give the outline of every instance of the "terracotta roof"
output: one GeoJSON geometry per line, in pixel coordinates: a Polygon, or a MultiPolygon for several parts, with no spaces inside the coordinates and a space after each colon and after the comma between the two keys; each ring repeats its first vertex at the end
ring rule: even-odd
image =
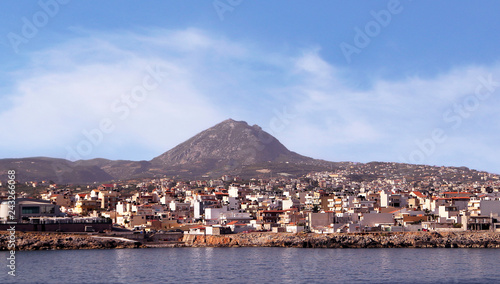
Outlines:
{"type": "Polygon", "coordinates": [[[421,198],[425,198],[425,194],[424,196],[420,191],[413,191],[413,192],[417,197],[421,198]]]}

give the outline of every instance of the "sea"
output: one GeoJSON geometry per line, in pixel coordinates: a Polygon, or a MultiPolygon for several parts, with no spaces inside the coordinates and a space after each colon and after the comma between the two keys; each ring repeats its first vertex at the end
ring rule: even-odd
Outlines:
{"type": "Polygon", "coordinates": [[[246,247],[238,248],[160,248],[138,249],[82,250],[26,251],[16,252],[15,276],[9,275],[8,260],[9,252],[0,252],[0,263],[4,263],[0,272],[0,283],[500,283],[500,249],[442,249],[438,248],[424,249],[389,248],[373,249],[322,249],[300,248],[246,247]]]}

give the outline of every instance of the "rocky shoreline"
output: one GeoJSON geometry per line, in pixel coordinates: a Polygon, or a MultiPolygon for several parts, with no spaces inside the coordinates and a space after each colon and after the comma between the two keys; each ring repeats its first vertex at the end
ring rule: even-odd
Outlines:
{"type": "Polygon", "coordinates": [[[216,236],[206,236],[200,235],[194,237],[186,244],[195,247],[285,247],[308,248],[500,248],[500,233],[486,232],[449,232],[445,233],[429,232],[408,232],[404,233],[388,233],[346,234],[290,234],[282,233],[278,234],[268,233],[256,233],[216,236]]]}
{"type": "MultiPolygon", "coordinates": [[[[488,232],[448,232],[444,233],[430,232],[382,233],[350,234],[319,234],[259,233],[238,234],[215,236],[193,235],[184,235],[183,242],[175,243],[149,243],[143,244],[139,242],[110,237],[103,235],[96,236],[64,233],[16,232],[16,250],[48,250],[71,249],[102,249],[125,248],[170,247],[284,247],[307,248],[500,248],[500,233],[488,232]]],[[[8,234],[3,232],[0,236],[0,250],[8,250],[8,234]]]]}
{"type": "MultiPolygon", "coordinates": [[[[24,251],[37,250],[86,249],[103,249],[126,248],[133,248],[144,247],[141,243],[137,242],[122,240],[114,238],[96,238],[90,235],[86,235],[65,233],[51,233],[29,232],[16,232],[16,250],[24,251]]],[[[11,250],[8,247],[8,239],[10,235],[3,231],[0,236],[0,251],[11,250]]]]}

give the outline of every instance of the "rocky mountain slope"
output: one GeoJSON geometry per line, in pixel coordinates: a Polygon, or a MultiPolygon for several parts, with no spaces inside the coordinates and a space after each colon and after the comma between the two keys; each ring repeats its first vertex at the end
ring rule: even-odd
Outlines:
{"type": "Polygon", "coordinates": [[[63,159],[59,159],[43,157],[34,157],[32,158],[10,159],[4,159],[0,160],[0,180],[5,180],[7,177],[7,171],[12,170],[16,170],[16,179],[20,181],[53,181],[59,183],[63,182],[86,183],[96,181],[102,181],[111,180],[115,178],[108,173],[98,165],[85,165],[73,162],[63,159]]]}
{"type": "Polygon", "coordinates": [[[235,174],[249,177],[259,175],[258,169],[266,169],[276,172],[290,172],[294,174],[303,174],[312,170],[321,170],[326,166],[331,167],[333,163],[314,159],[300,155],[289,150],[275,138],[256,125],[250,126],[245,122],[228,119],[200,133],[150,161],[134,161],[101,159],[81,160],[73,162],[62,159],[40,157],[16,159],[0,159],[0,175],[11,169],[17,170],[17,178],[21,181],[32,181],[51,180],[57,183],[88,183],[135,178],[161,176],[173,176],[184,178],[218,177],[224,174],[235,174]]]}
{"type": "Polygon", "coordinates": [[[226,173],[231,174],[241,174],[243,168],[254,165],[271,163],[314,164],[314,159],[300,155],[289,150],[274,137],[256,125],[250,126],[245,122],[228,119],[198,134],[161,155],[151,161],[152,166],[150,171],[156,173],[164,173],[165,169],[171,172],[190,172],[195,175],[205,175],[212,176],[226,173]]]}
{"type": "Polygon", "coordinates": [[[188,179],[215,178],[225,174],[238,175],[245,178],[256,177],[267,177],[278,174],[286,176],[300,176],[313,171],[339,171],[344,175],[356,180],[368,180],[383,178],[418,180],[430,175],[434,176],[438,175],[450,180],[479,180],[484,177],[484,173],[464,168],[436,167],[395,163],[375,162],[370,163],[332,162],[305,157],[289,150],[274,137],[256,125],[250,126],[246,122],[228,119],[196,135],[150,161],[134,161],[101,159],[81,160],[73,162],[67,160],[41,157],[14,159],[0,159],[0,180],[7,178],[7,171],[13,169],[17,171],[16,178],[20,181],[53,181],[57,183],[76,183],[80,184],[152,177],[172,177],[188,179]]]}

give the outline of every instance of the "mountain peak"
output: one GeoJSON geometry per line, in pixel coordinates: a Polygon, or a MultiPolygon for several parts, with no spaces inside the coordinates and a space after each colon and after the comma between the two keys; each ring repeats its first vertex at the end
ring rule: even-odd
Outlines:
{"type": "MultiPolygon", "coordinates": [[[[248,123],[244,121],[238,121],[231,118],[227,119],[218,124],[219,125],[228,125],[233,126],[237,125],[248,126],[248,123]]],[[[214,126],[215,127],[218,125],[214,126]]]]}
{"type": "Polygon", "coordinates": [[[257,125],[250,126],[247,122],[234,120],[230,118],[212,127],[205,130],[150,161],[135,161],[98,159],[84,160],[73,162],[61,159],[44,158],[6,159],[0,160],[0,171],[5,173],[10,169],[16,169],[23,181],[52,180],[58,183],[70,182],[77,183],[89,183],[134,178],[139,177],[172,176],[196,178],[205,177],[219,177],[225,174],[233,174],[250,177],[261,174],[261,170],[265,169],[279,173],[303,174],[314,169],[325,169],[316,167],[323,162],[306,157],[290,151],[275,138],[257,125]]]}
{"type": "Polygon", "coordinates": [[[202,132],[152,160],[152,164],[157,168],[172,167],[182,168],[190,171],[205,172],[212,171],[219,168],[221,172],[232,168],[266,162],[285,161],[295,161],[307,158],[290,151],[275,138],[257,125],[250,126],[246,121],[237,121],[230,118],[202,132]]]}
{"type": "MultiPolygon", "coordinates": [[[[214,127],[221,126],[226,126],[226,125],[233,128],[234,127],[238,126],[245,127],[249,127],[251,126],[245,121],[238,121],[231,118],[230,118],[223,121],[214,127]]],[[[262,129],[259,125],[255,124],[250,127],[258,131],[262,131],[262,129]]]]}

